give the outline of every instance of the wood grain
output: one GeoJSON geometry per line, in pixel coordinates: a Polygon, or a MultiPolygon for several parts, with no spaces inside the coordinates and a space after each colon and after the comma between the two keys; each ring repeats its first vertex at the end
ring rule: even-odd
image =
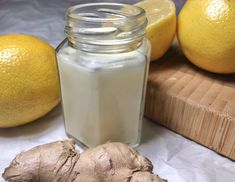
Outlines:
{"type": "Polygon", "coordinates": [[[173,46],[163,58],[157,62],[151,63],[146,96],[145,116],[184,136],[189,138],[213,150],[234,160],[235,160],[235,74],[225,75],[214,74],[201,70],[190,63],[180,52],[177,46],[173,46]]]}

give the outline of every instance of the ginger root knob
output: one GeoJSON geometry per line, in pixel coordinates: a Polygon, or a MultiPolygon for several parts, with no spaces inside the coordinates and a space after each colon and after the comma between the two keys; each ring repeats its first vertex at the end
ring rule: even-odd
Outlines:
{"type": "Polygon", "coordinates": [[[75,150],[74,141],[72,140],[67,140],[63,141],[59,141],[35,147],[25,152],[18,154],[8,167],[4,170],[3,177],[6,181],[15,182],[165,182],[161,179],[152,173],[152,163],[145,157],[141,155],[135,150],[122,143],[107,143],[94,148],[89,149],[79,154],[79,152],[75,150]]]}

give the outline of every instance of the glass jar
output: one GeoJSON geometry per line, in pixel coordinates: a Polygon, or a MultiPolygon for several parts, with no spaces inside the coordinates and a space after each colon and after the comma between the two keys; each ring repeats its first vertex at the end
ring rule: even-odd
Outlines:
{"type": "Polygon", "coordinates": [[[150,45],[147,39],[144,38],[147,21],[144,10],[140,8],[131,5],[115,3],[92,3],[73,6],[66,11],[66,24],[65,31],[68,41],[64,41],[58,48],[57,54],[62,100],[63,111],[65,123],[65,128],[68,135],[76,139],[80,143],[90,148],[109,141],[115,142],[122,142],[134,146],[138,145],[140,141],[145,95],[147,77],[149,65],[150,45]]]}

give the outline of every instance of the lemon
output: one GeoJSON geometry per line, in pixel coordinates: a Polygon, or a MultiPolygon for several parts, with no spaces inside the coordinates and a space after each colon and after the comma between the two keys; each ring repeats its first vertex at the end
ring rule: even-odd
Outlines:
{"type": "Polygon", "coordinates": [[[48,113],[52,108],[58,104],[60,96],[59,86],[57,72],[55,50],[45,42],[34,37],[26,35],[16,34],[11,34],[0,36],[0,109],[0,128],[11,127],[24,124],[34,120],[48,113]]]}
{"type": "Polygon", "coordinates": [[[167,51],[170,46],[175,35],[176,29],[176,11],[174,3],[170,0],[147,0],[137,3],[136,5],[142,8],[146,11],[146,15],[148,20],[147,32],[146,37],[150,40],[151,44],[151,61],[157,60],[159,58],[167,51]]]}
{"type": "Polygon", "coordinates": [[[199,67],[206,70],[217,73],[235,73],[235,1],[233,0],[188,0],[181,11],[179,15],[178,22],[178,39],[183,52],[190,61],[199,67]]]}

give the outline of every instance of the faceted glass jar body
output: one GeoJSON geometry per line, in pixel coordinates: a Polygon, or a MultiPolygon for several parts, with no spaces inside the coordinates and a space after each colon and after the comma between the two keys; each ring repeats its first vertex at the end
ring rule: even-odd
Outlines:
{"type": "Polygon", "coordinates": [[[138,145],[140,140],[144,105],[144,100],[146,85],[149,63],[150,46],[148,40],[144,39],[146,19],[142,10],[134,6],[112,3],[94,3],[91,4],[76,6],[69,9],[67,15],[68,17],[66,31],[68,37],[68,41],[64,41],[58,49],[57,54],[58,65],[62,98],[63,111],[66,131],[68,135],[73,137],[80,143],[88,147],[93,147],[109,141],[118,142],[122,142],[134,146],[138,145]],[[83,10],[85,6],[85,16],[83,10]]]}

